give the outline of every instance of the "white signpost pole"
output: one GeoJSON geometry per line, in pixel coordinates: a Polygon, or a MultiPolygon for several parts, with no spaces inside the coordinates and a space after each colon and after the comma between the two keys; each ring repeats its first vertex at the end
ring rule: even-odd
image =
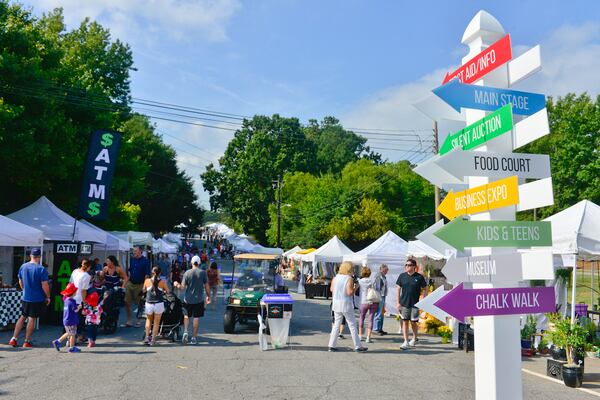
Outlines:
{"type": "MultiPolygon", "coordinates": [[[[490,316],[474,317],[474,332],[475,382],[476,398],[480,400],[506,399],[517,400],[522,399],[522,385],[520,343],[520,327],[518,314],[504,316],[490,316]]],[[[463,59],[463,64],[505,35],[504,29],[496,19],[485,11],[480,11],[470,22],[463,35],[462,43],[468,46],[470,51],[463,59]]],[[[502,65],[479,80],[476,84],[501,88],[509,88],[508,65],[502,65]]],[[[515,220],[516,206],[508,206],[485,213],[473,215],[471,220],[515,220]]],[[[481,151],[512,152],[513,146],[511,135],[504,135],[474,150],[481,151]]],[[[514,248],[482,248],[472,248],[472,256],[478,256],[516,252],[514,248]]],[[[465,109],[466,125],[474,123],[486,115],[485,111],[465,109]]],[[[475,288],[519,287],[519,281],[510,282],[473,284],[475,288]]],[[[487,184],[491,180],[487,177],[468,177],[469,188],[487,184]]]]}

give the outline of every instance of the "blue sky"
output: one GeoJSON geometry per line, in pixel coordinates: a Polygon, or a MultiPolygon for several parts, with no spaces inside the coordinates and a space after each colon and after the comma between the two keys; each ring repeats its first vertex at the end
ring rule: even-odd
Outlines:
{"type": "MultiPolygon", "coordinates": [[[[72,27],[87,15],[111,29],[114,35],[132,46],[137,72],[132,73],[133,97],[244,115],[273,114],[298,117],[303,121],[333,114],[348,127],[361,128],[415,130],[426,139],[431,122],[411,105],[441,82],[445,72],[457,66],[467,51],[459,42],[467,25],[481,7],[482,1],[413,1],[221,0],[93,0],[30,0],[25,2],[38,14],[58,6],[63,7],[68,26],[72,27]]],[[[571,91],[598,94],[600,90],[600,1],[520,1],[485,2],[485,10],[495,16],[511,36],[514,50],[517,54],[537,44],[542,46],[543,70],[519,88],[557,96],[571,91]]],[[[166,132],[165,141],[177,149],[180,166],[192,176],[202,204],[207,206],[208,198],[198,177],[207,163],[218,159],[232,135],[229,131],[157,121],[159,132],[166,132]]],[[[381,152],[390,160],[410,157],[415,162],[425,155],[386,150],[381,152]]],[[[386,142],[372,140],[371,146],[386,147],[386,142]]]]}

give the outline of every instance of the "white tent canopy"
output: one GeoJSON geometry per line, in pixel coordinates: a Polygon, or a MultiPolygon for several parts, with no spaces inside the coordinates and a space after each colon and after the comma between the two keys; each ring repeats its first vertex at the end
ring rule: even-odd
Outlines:
{"type": "Polygon", "coordinates": [[[597,205],[587,200],[582,200],[576,204],[552,216],[545,219],[545,221],[550,221],[552,225],[552,238],[553,244],[552,249],[554,254],[577,254],[577,258],[588,261],[596,260],[600,260],[600,206],[597,205]]]}
{"type": "Polygon", "coordinates": [[[177,254],[179,250],[178,246],[176,244],[170,243],[160,238],[156,240],[154,240],[152,247],[154,253],[177,254]]]}
{"type": "Polygon", "coordinates": [[[57,207],[48,199],[42,195],[38,200],[26,207],[7,216],[9,218],[40,230],[44,233],[44,239],[50,241],[62,241],[69,240],[102,243],[106,242],[106,235],[103,231],[92,228],[84,224],[77,223],[74,230],[75,219],[57,207]]]}
{"type": "Polygon", "coordinates": [[[312,262],[314,264],[318,262],[334,262],[341,263],[344,259],[345,256],[349,256],[355,253],[347,247],[336,235],[323,245],[313,252],[303,255],[302,261],[312,262]]]}
{"type": "Polygon", "coordinates": [[[262,254],[267,254],[282,255],[283,251],[282,249],[278,248],[265,247],[259,244],[255,244],[251,252],[253,253],[262,254]]]}
{"type": "Polygon", "coordinates": [[[128,241],[131,245],[136,246],[140,245],[141,246],[152,246],[154,240],[152,234],[149,232],[125,231],[111,231],[110,233],[118,237],[123,240],[128,241]]]}
{"type": "Polygon", "coordinates": [[[351,256],[343,258],[347,261],[367,266],[371,269],[373,273],[378,272],[381,264],[387,264],[389,271],[386,277],[388,285],[388,294],[386,298],[386,309],[394,314],[399,314],[396,307],[397,301],[397,296],[395,283],[400,273],[404,272],[404,266],[406,261],[409,244],[403,239],[391,231],[388,231],[369,246],[351,256]]]}
{"type": "Polygon", "coordinates": [[[11,247],[18,246],[40,246],[43,244],[44,236],[43,232],[39,230],[11,219],[4,216],[0,215],[0,246],[7,246],[11,247]]]}
{"type": "Polygon", "coordinates": [[[296,246],[282,253],[283,257],[288,257],[297,252],[302,250],[303,249],[299,246],[296,246]]]}
{"type": "Polygon", "coordinates": [[[102,246],[102,244],[94,247],[99,248],[106,251],[128,251],[131,247],[128,241],[123,240],[116,236],[97,227],[91,223],[83,219],[78,221],[78,224],[82,224],[102,232],[106,235],[105,239],[102,246]]]}
{"type": "Polygon", "coordinates": [[[408,241],[408,247],[407,256],[409,257],[422,258],[427,257],[434,260],[441,260],[445,258],[443,254],[440,253],[436,250],[432,248],[420,240],[416,240],[414,241],[408,241]]]}

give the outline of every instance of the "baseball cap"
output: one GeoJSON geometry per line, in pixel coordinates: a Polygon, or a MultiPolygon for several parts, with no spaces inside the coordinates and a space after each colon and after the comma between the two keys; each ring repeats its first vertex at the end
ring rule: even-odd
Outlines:
{"type": "Polygon", "coordinates": [[[63,291],[61,291],[61,294],[65,296],[70,296],[77,292],[77,288],[73,282],[69,283],[63,291]]]}
{"type": "Polygon", "coordinates": [[[191,260],[192,265],[197,264],[199,265],[201,262],[201,260],[199,256],[193,256],[191,260]]]}
{"type": "Polygon", "coordinates": [[[37,257],[41,256],[41,249],[39,248],[33,248],[31,251],[31,256],[35,256],[37,257]]]}

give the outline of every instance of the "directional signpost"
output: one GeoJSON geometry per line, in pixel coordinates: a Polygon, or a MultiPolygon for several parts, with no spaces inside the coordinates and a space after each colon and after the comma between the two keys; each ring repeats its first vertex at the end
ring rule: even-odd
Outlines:
{"type": "Polygon", "coordinates": [[[460,215],[473,214],[483,212],[502,207],[518,204],[519,200],[518,180],[516,176],[507,178],[484,185],[456,193],[450,191],[446,196],[438,208],[438,211],[450,220],[460,215]]]}
{"type": "Polygon", "coordinates": [[[511,105],[507,104],[496,111],[492,113],[473,124],[453,134],[447,136],[439,152],[440,156],[446,153],[457,147],[467,150],[477,147],[494,138],[512,130],[513,126],[513,122],[511,109],[511,105]]]}
{"type": "Polygon", "coordinates": [[[472,83],[478,80],[488,73],[512,59],[512,50],[511,46],[510,35],[506,35],[464,64],[451,74],[447,73],[442,83],[445,84],[455,77],[462,83],[472,83]]]}
{"type": "Polygon", "coordinates": [[[441,321],[445,321],[450,315],[433,304],[446,295],[449,291],[444,290],[444,286],[440,286],[430,294],[415,304],[415,307],[425,310],[434,317],[441,321]]]}
{"type": "Polygon", "coordinates": [[[451,258],[446,263],[442,270],[442,272],[450,282],[456,283],[461,282],[482,283],[511,282],[529,279],[546,279],[550,280],[554,279],[554,274],[553,257],[551,251],[534,251],[525,253],[514,253],[468,257],[451,258]]]}
{"type": "Polygon", "coordinates": [[[465,108],[489,111],[494,111],[503,106],[508,104],[512,104],[512,110],[514,114],[525,115],[532,115],[545,108],[546,104],[546,100],[545,96],[541,94],[517,91],[483,86],[463,84],[455,80],[448,83],[433,90],[434,93],[456,110],[460,112],[461,108],[465,108]]]}
{"type": "Polygon", "coordinates": [[[556,311],[554,287],[507,288],[479,289],[464,290],[462,282],[440,299],[436,301],[434,305],[459,320],[464,321],[467,316],[513,315],[552,312],[556,311]]]}
{"type": "Polygon", "coordinates": [[[552,279],[554,275],[551,250],[517,251],[517,247],[547,247],[552,245],[551,225],[547,222],[515,221],[515,212],[553,204],[552,181],[548,155],[514,153],[510,152],[549,133],[545,95],[512,90],[507,88],[541,69],[540,47],[536,46],[513,60],[509,37],[495,18],[482,10],[470,22],[464,33],[462,43],[469,46],[469,54],[463,58],[462,66],[444,78],[443,85],[432,91],[438,99],[429,98],[416,104],[417,108],[436,121],[442,119],[465,120],[466,128],[448,135],[438,153],[413,170],[437,186],[448,184],[468,184],[470,189],[447,195],[438,210],[452,221],[445,225],[440,221],[416,237],[441,250],[448,244],[460,251],[470,248],[469,257],[450,258],[442,271],[450,281],[459,285],[446,294],[442,286],[416,305],[441,318],[449,314],[462,321],[468,316],[474,317],[475,341],[475,391],[477,400],[522,399],[522,385],[519,322],[519,314],[555,311],[554,287],[518,287],[523,280],[552,279]],[[513,115],[526,116],[515,124],[513,115]],[[536,180],[518,185],[519,179],[536,180]],[[470,220],[455,217],[471,214],[470,220]],[[469,282],[469,288],[463,287],[463,282],[469,282]]]}

